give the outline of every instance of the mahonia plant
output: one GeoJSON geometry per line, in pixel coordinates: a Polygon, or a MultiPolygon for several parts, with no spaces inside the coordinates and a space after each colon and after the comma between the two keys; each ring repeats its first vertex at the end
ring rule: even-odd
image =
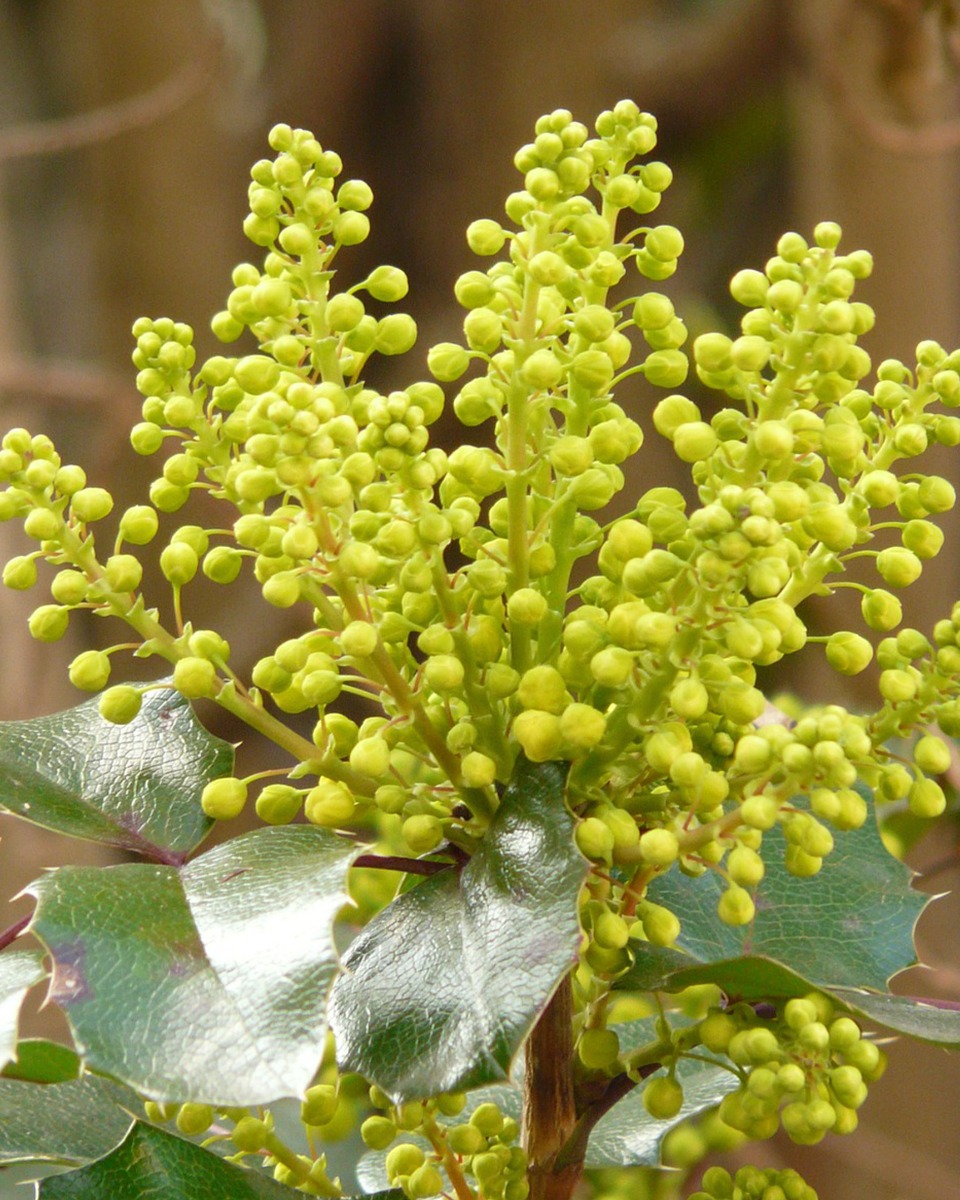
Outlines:
{"type": "MultiPolygon", "coordinates": [[[[48,564],[50,598],[28,618],[33,638],[54,643],[86,612],[125,627],[116,645],[79,652],[68,668],[74,686],[100,696],[63,715],[0,725],[0,802],[10,814],[139,855],[144,863],[54,870],[33,885],[36,911],[1,935],[0,992],[0,1162],[52,1160],[71,1169],[40,1182],[38,1196],[146,1196],[159,1186],[187,1196],[198,1178],[217,1196],[342,1195],[358,1189],[410,1200],[565,1200],[587,1170],[602,1195],[617,1168],[672,1166],[681,1180],[710,1152],[783,1130],[801,1146],[856,1129],[859,1109],[885,1065],[878,1029],[960,1045],[955,1011],[888,993],[888,978],[915,961],[911,931],[923,904],[878,833],[875,807],[927,820],[944,813],[951,738],[960,733],[960,603],[927,634],[903,625],[899,595],[944,545],[935,517],[953,508],[954,487],[912,461],[959,438],[960,355],[923,341],[914,364],[872,362],[858,343],[875,318],[853,290],[872,271],[869,253],[841,251],[837,224],[784,235],[764,268],[738,271],[729,290],[744,310],[737,337],[705,332],[691,346],[701,403],[685,396],[687,329],[659,284],[675,272],[684,241],[672,224],[650,224],[672,176],[655,158],[656,120],[625,100],[588,128],[563,109],[544,116],[515,160],[523,185],[506,199],[505,220],[474,220],[466,241],[482,263],[456,280],[464,336],[429,349],[427,379],[384,393],[367,381],[378,359],[407,354],[417,340],[403,270],[385,265],[344,286],[337,261],[368,236],[372,191],[308,132],[279,124],[268,135],[274,156],[253,164],[245,232],[263,259],[239,265],[211,331],[228,350],[199,361],[191,327],[165,318],[134,323],[136,382],[144,401],[131,446],[159,464],[147,498],[110,522],[114,499],[42,436],[17,428],[2,437],[0,519],[21,522],[28,545],[2,571],[7,588],[30,590],[48,564]],[[817,643],[841,676],[879,666],[879,695],[872,710],[767,702],[757,672],[817,643]],[[192,702],[215,703],[273,747],[272,766],[245,774],[192,716],[192,702]],[[17,1038],[17,1010],[27,989],[46,979],[71,1024],[76,1048],[17,1038]],[[250,643],[239,649],[189,618],[203,580],[240,595],[250,643]],[[811,635],[801,606],[845,587],[861,593],[862,628],[811,635]],[[644,436],[665,439],[690,471],[691,491],[638,486],[644,436]],[[447,450],[429,436],[451,393],[454,417],[481,435],[447,450]],[[213,823],[228,825],[252,802],[256,827],[193,857],[213,823]],[[118,655],[163,662],[161,679],[111,683],[118,655]],[[366,1148],[345,1184],[329,1161],[354,1129],[366,1148]],[[877,573],[864,583],[846,576],[859,559],[877,573]],[[146,595],[157,569],[170,590],[146,595]],[[190,500],[202,524],[180,523],[190,500]]],[[[816,1200],[796,1171],[709,1168],[694,1199],[816,1200]]]]}

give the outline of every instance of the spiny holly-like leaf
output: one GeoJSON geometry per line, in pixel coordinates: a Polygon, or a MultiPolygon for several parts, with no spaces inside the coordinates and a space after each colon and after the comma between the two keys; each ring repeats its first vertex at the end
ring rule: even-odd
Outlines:
{"type": "Polygon", "coordinates": [[[115,725],[100,717],[96,698],[54,715],[22,721],[0,722],[0,807],[31,822],[74,837],[91,840],[163,862],[178,864],[201,842],[212,824],[199,807],[199,797],[205,783],[232,770],[233,750],[227,743],[210,735],[195,719],[189,703],[172,690],[147,691],[139,715],[128,725],[115,725]]]}
{"type": "Polygon", "coordinates": [[[309,1085],[323,1050],[325,1003],[337,965],[331,922],[345,898],[345,875],[359,848],[334,833],[306,826],[261,829],[213,849],[182,868],[136,864],[99,868],[60,868],[33,884],[38,903],[32,927],[55,961],[50,995],[67,1014],[78,1048],[90,1067],[128,1082],[139,1091],[158,1100],[206,1102],[223,1106],[253,1105],[300,1093],[309,1085]]]}
{"type": "Polygon", "coordinates": [[[0,1072],[16,1055],[17,1032],[20,1009],[28,990],[45,977],[41,952],[33,949],[8,949],[0,955],[0,1072]]]}
{"type": "MultiPolygon", "coordinates": [[[[303,1192],[278,1183],[262,1170],[242,1167],[225,1161],[210,1151],[148,1124],[136,1121],[121,1144],[104,1157],[79,1170],[55,1176],[40,1182],[38,1200],[151,1200],[292,1200],[303,1192]]],[[[401,1189],[385,1189],[364,1200],[405,1200],[401,1189]]]]}
{"type": "Polygon", "coordinates": [[[638,943],[634,949],[635,958],[631,969],[615,982],[615,989],[676,992],[684,988],[707,983],[714,983],[729,996],[748,1000],[801,996],[809,992],[814,985],[812,980],[768,957],[761,955],[746,955],[738,958],[701,962],[691,955],[646,943],[638,943]]]}
{"type": "Polygon", "coordinates": [[[120,1145],[104,1157],[78,1170],[44,1179],[39,1185],[38,1197],[42,1200],[145,1200],[229,1200],[291,1200],[302,1193],[277,1182],[259,1170],[248,1169],[226,1162],[209,1151],[155,1127],[135,1122],[120,1145]]]}
{"type": "Polygon", "coordinates": [[[566,768],[557,763],[534,765],[521,760],[482,845],[466,867],[437,874],[397,899],[371,921],[349,948],[331,996],[330,1020],[343,1069],[361,1072],[394,1097],[426,1096],[506,1078],[512,1057],[575,958],[579,939],[577,897],[587,866],[572,843],[572,819],[562,802],[566,768]]]}
{"type": "Polygon", "coordinates": [[[93,1076],[85,1076],[68,1082],[46,1084],[0,1079],[0,1164],[23,1162],[52,1162],[68,1165],[83,1165],[109,1152],[122,1140],[131,1124],[130,1111],[139,1106],[136,1096],[128,1089],[111,1081],[93,1076]]]}
{"type": "Polygon", "coordinates": [[[41,1084],[60,1083],[80,1078],[82,1063],[78,1054],[70,1047],[44,1039],[25,1039],[17,1043],[15,1061],[9,1063],[0,1074],[3,1078],[41,1084]]]}
{"type": "Polygon", "coordinates": [[[871,988],[884,991],[889,977],[916,963],[913,928],[928,899],[909,888],[911,872],[886,851],[872,818],[860,830],[835,833],[836,846],[815,877],[803,879],[791,875],[784,865],[784,838],[779,828],[764,834],[765,876],[756,889],[756,918],[743,927],[728,926],[718,917],[717,904],[725,884],[716,871],[694,879],[673,871],[652,882],[650,899],[671,909],[682,921],[676,948],[690,956],[686,974],[681,959],[644,946],[634,968],[618,981],[618,987],[652,989],[663,985],[655,980],[659,969],[678,986],[710,981],[746,999],[785,993],[800,980],[809,985],[871,988]]]}
{"type": "Polygon", "coordinates": [[[960,1047],[960,1003],[919,998],[847,988],[830,988],[830,993],[851,1009],[885,1028],[920,1040],[951,1047],[960,1047]]]}

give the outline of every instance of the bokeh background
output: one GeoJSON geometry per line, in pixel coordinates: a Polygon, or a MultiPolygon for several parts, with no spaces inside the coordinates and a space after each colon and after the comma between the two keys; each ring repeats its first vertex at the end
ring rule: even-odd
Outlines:
{"type": "MultiPolygon", "coordinates": [[[[276,120],[308,127],[375,189],[374,236],[353,255],[357,273],[382,261],[402,266],[412,281],[407,307],[420,324],[420,345],[395,372],[423,374],[427,345],[459,335],[452,281],[472,263],[461,232],[472,218],[500,213],[504,195],[518,185],[511,158],[541,112],[567,106],[583,121],[627,95],[660,118],[660,155],[674,167],[675,182],[657,216],[683,229],[688,245],[677,276],[664,286],[693,331],[736,321],[724,287],[734,269],[763,265],[781,231],[838,219],[848,247],[872,250],[877,271],[857,294],[875,306],[879,319],[865,346],[874,360],[909,356],[921,337],[960,345],[960,7],[951,0],[531,0],[170,0],[154,5],[82,0],[0,0],[0,426],[50,432],[67,461],[81,461],[95,484],[109,484],[122,504],[141,499],[153,467],[127,449],[126,432],[138,413],[129,329],[138,315],[168,315],[196,326],[201,355],[216,349],[206,323],[225,300],[231,266],[252,254],[241,232],[250,163],[266,152],[265,133],[276,120]]],[[[778,1141],[749,1151],[757,1163],[793,1162],[828,1200],[940,1200],[960,1194],[960,1056],[905,1045],[893,1048],[888,1076],[871,1093],[860,1132],[804,1152],[778,1141]]],[[[38,597],[0,594],[0,719],[24,718],[76,703],[64,666],[78,650],[113,639],[103,622],[74,621],[64,644],[39,647],[27,636],[25,620],[38,597]]],[[[920,946],[929,968],[900,980],[903,991],[960,999],[959,905],[940,898],[920,922],[920,946]]],[[[96,848],[71,845],[0,816],[0,890],[4,902],[52,862],[98,861],[96,848]]],[[[960,596],[960,527],[948,517],[948,547],[905,600],[909,622],[926,629],[960,596]]],[[[957,886],[956,830],[948,824],[914,851],[921,887],[937,893],[957,886]]],[[[198,601],[197,621],[246,640],[252,657],[275,636],[258,618],[255,638],[233,590],[198,601]]],[[[844,690],[809,656],[775,685],[808,696],[869,702],[870,677],[844,690]]],[[[649,442],[642,481],[682,484],[682,476],[649,442]]],[[[651,400],[641,381],[617,398],[644,417],[651,400]]],[[[0,559],[22,551],[16,531],[0,526],[0,559]]],[[[809,618],[859,628],[857,615],[841,609],[809,618]]],[[[960,484],[960,457],[943,454],[937,469],[960,484]]],[[[50,1028],[50,1014],[29,1015],[29,1029],[50,1028]]]]}

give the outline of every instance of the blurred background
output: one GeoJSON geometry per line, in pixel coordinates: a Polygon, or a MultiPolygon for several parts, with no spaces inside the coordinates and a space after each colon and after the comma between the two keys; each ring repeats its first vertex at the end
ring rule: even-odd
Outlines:
{"type": "MultiPolygon", "coordinates": [[[[664,286],[693,332],[736,322],[725,284],[739,266],[763,266],[781,232],[831,218],[843,224],[846,247],[873,251],[876,273],[857,293],[878,310],[877,327],[864,344],[873,359],[910,356],[921,337],[960,345],[960,6],[949,0],[565,0],[167,0],[162,5],[104,4],[98,0],[0,0],[0,426],[50,432],[65,460],[82,462],[93,484],[109,484],[121,505],[142,501],[154,466],[130,452],[125,435],[139,414],[129,330],[138,315],[169,316],[195,326],[201,357],[216,350],[208,318],[224,305],[232,265],[257,253],[241,235],[250,163],[267,152],[265,133],[277,120],[307,127],[374,189],[373,236],[352,255],[357,274],[383,261],[407,270],[420,344],[393,372],[424,375],[427,346],[459,335],[461,315],[451,295],[455,275],[472,266],[462,232],[471,219],[500,215],[504,196],[519,184],[511,159],[541,113],[564,106],[585,122],[626,95],[660,118],[660,156],[676,175],[657,218],[680,225],[688,244],[677,275],[664,286]]],[[[871,1092],[859,1134],[805,1152],[779,1142],[750,1149],[752,1161],[797,1165],[827,1200],[940,1200],[960,1193],[960,1058],[928,1047],[894,1047],[888,1077],[871,1092]]],[[[113,640],[103,623],[74,621],[63,644],[39,647],[27,636],[26,616],[44,596],[0,593],[0,719],[20,719],[77,703],[64,667],[79,650],[113,640]]],[[[902,990],[960,1000],[959,905],[940,899],[920,922],[921,951],[933,970],[909,973],[902,990]]],[[[0,818],[0,890],[6,899],[56,860],[96,861],[97,852],[0,818]]],[[[960,594],[960,530],[950,517],[947,549],[905,601],[908,622],[927,630],[960,594]]],[[[956,885],[955,829],[944,828],[917,849],[915,867],[931,872],[919,885],[937,893],[956,885]]],[[[856,704],[869,679],[841,697],[813,656],[777,687],[856,704]]],[[[201,597],[195,623],[243,633],[243,604],[201,597]]],[[[682,483],[676,464],[656,458],[652,439],[644,453],[644,483],[682,483]]],[[[640,382],[617,396],[643,423],[651,399],[640,382]]],[[[15,530],[0,525],[0,560],[24,550],[15,530]]],[[[832,623],[859,629],[857,616],[830,607],[832,623]]],[[[956,451],[936,468],[960,484],[956,451]]]]}

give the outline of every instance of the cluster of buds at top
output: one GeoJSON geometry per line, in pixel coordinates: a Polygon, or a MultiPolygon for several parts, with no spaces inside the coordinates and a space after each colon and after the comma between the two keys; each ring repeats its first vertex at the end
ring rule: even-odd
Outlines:
{"type": "MultiPolygon", "coordinates": [[[[897,761],[884,743],[921,725],[960,728],[956,620],[940,621],[931,640],[902,628],[898,596],[943,544],[934,518],[955,503],[946,479],[892,468],[936,444],[960,443],[960,419],[940,411],[960,403],[960,357],[923,342],[914,369],[888,360],[868,390],[869,358],[856,342],[874,323],[871,309],[851,296],[872,265],[864,252],[840,253],[838,226],[819,224],[811,241],[785,234],[764,270],[736,274],[731,293],[746,308],[739,337],[705,334],[692,345],[698,378],[727,399],[709,419],[684,395],[686,330],[668,297],[655,289],[631,295],[630,277],[656,285],[674,272],[684,242],[675,227],[650,222],[672,175],[655,159],[656,121],[627,101],[600,115],[593,133],[563,109],[544,116],[516,158],[523,186],[507,198],[504,220],[475,220],[467,243],[493,264],[461,275],[454,292],[465,311],[462,341],[437,344],[426,356],[432,378],[383,394],[365,380],[377,356],[411,349],[417,329],[407,314],[381,311],[407,293],[405,273],[388,265],[337,292],[340,251],[367,238],[372,192],[307,132],[279,125],[269,134],[275,157],[254,164],[245,232],[265,252],[261,266],[241,264],[212,332],[227,345],[250,333],[257,348],[198,361],[190,327],[165,319],[136,322],[134,361],[144,406],[130,439],[140,455],[165,454],[146,503],[122,513],[110,554],[99,553],[91,526],[110,515],[112,497],[61,461],[49,439],[16,429],[2,439],[0,519],[20,518],[34,548],[8,562],[2,578],[13,589],[33,586],[41,559],[59,568],[29,627],[39,640],[57,640],[76,608],[118,617],[135,632],[135,653],[166,658],[182,695],[218,701],[296,758],[285,780],[257,788],[257,813],[271,823],[306,818],[336,828],[374,819],[410,853],[428,853],[447,841],[469,854],[483,833],[518,757],[571,763],[567,800],[578,817],[577,843],[599,870],[621,870],[586,929],[607,970],[630,936],[670,943],[677,921],[642,898],[647,880],[668,869],[723,872],[722,918],[736,925],[752,921],[765,831],[783,824],[790,871],[814,875],[840,831],[861,825],[868,810],[856,780],[928,817],[942,810],[945,742],[928,732],[910,762],[897,761]],[[874,654],[869,632],[890,634],[879,646],[881,706],[862,716],[833,705],[793,722],[766,724],[756,671],[820,639],[838,672],[862,671],[874,654]],[[303,631],[271,648],[242,679],[223,636],[183,619],[195,583],[230,584],[248,569],[269,605],[303,613],[303,631]],[[669,487],[647,489],[627,515],[606,523],[599,513],[625,485],[624,464],[640,450],[645,430],[663,436],[692,471],[696,504],[669,487]],[[864,629],[811,639],[796,607],[840,584],[861,588],[864,629]],[[455,381],[454,412],[463,425],[488,427],[476,444],[441,450],[428,436],[455,381]],[[169,620],[141,594],[141,548],[155,539],[172,600],[169,620]],[[176,515],[196,491],[230,511],[215,528],[179,523],[176,515]],[[877,587],[838,579],[854,558],[875,560],[877,587]],[[672,393],[645,408],[630,392],[632,375],[672,393]],[[312,714],[312,737],[293,733],[282,714],[312,714]],[[346,697],[376,704],[365,720],[344,712],[346,697]]],[[[232,817],[246,804],[253,778],[214,781],[202,797],[210,816],[232,817]]],[[[74,659],[70,679],[89,691],[108,687],[112,655],[130,641],[74,659]]],[[[135,717],[142,689],[124,684],[104,691],[100,711],[115,722],[135,717]]]]}

